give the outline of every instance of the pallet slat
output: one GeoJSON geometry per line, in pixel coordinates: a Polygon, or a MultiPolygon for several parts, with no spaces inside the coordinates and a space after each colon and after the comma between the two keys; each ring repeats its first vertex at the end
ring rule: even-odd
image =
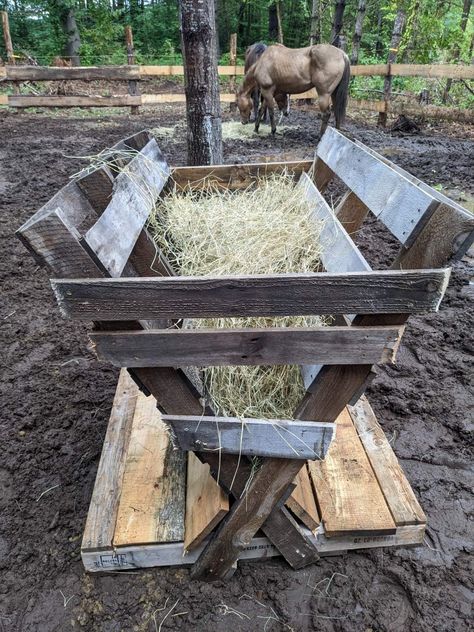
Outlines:
{"type": "Polygon", "coordinates": [[[348,407],[349,412],[377,479],[395,523],[398,526],[425,524],[426,518],[404,473],[391,447],[384,434],[366,397],[362,396],[360,400],[352,407],[348,407]]]}
{"type": "Polygon", "coordinates": [[[203,277],[173,277],[63,280],[54,278],[51,283],[63,315],[69,318],[87,320],[133,320],[163,318],[190,318],[327,314],[415,313],[427,311],[437,311],[449,279],[449,269],[409,271],[384,271],[336,274],[322,273],[203,277]]]}
{"type": "Polygon", "coordinates": [[[156,400],[139,392],[136,405],[124,467],[113,542],[115,546],[130,544],[136,545],[157,542],[168,542],[184,540],[186,455],[174,447],[170,439],[169,433],[156,407],[156,400]]]}
{"type": "Polygon", "coordinates": [[[312,531],[316,530],[320,524],[320,520],[316,504],[313,490],[307,467],[302,467],[295,479],[296,487],[286,502],[286,506],[300,519],[302,523],[312,531]]]}
{"type": "Polygon", "coordinates": [[[118,367],[179,366],[268,365],[291,364],[309,364],[314,362],[330,364],[357,364],[394,362],[401,334],[399,327],[361,328],[334,327],[304,328],[289,328],[267,328],[215,330],[211,329],[193,330],[152,330],[132,332],[97,332],[90,335],[97,355],[118,367]]]}
{"type": "Polygon", "coordinates": [[[324,461],[308,461],[309,471],[315,491],[326,537],[351,534],[368,535],[393,534],[396,530],[396,526],[364,449],[348,412],[345,408],[336,421],[336,435],[324,461]]]}
{"type": "Polygon", "coordinates": [[[370,210],[392,233],[403,244],[407,246],[412,242],[426,220],[438,205],[436,200],[430,195],[393,170],[390,166],[378,159],[359,145],[357,145],[333,128],[328,128],[317,148],[317,154],[356,195],[370,210]]]}
{"type": "Polygon", "coordinates": [[[270,420],[211,416],[193,416],[163,415],[163,421],[171,426],[182,450],[189,451],[210,451],[218,450],[223,453],[268,457],[302,459],[324,459],[333,436],[334,424],[324,423],[275,419],[270,420]]]}

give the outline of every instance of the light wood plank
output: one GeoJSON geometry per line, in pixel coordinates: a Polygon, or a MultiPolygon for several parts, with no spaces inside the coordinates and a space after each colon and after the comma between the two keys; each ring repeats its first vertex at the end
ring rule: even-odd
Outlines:
{"type": "Polygon", "coordinates": [[[185,534],[184,543],[184,550],[189,551],[195,549],[212,531],[219,523],[229,510],[229,502],[228,497],[214,480],[211,475],[209,465],[202,463],[192,452],[188,452],[188,459],[186,497],[185,534]]]}
{"type": "Polygon", "coordinates": [[[397,327],[363,328],[349,327],[289,328],[248,329],[152,330],[136,332],[99,332],[90,334],[97,355],[117,366],[133,367],[180,366],[266,365],[323,363],[330,364],[360,364],[394,362],[402,330],[397,327]]]}
{"type": "Polygon", "coordinates": [[[297,178],[301,173],[310,171],[313,165],[313,160],[295,161],[239,164],[204,166],[175,167],[172,171],[171,178],[174,184],[180,189],[189,189],[198,190],[210,184],[210,183],[223,189],[235,190],[248,188],[251,184],[256,182],[259,178],[267,177],[272,174],[288,173],[297,178]]]}
{"type": "Polygon", "coordinates": [[[286,502],[286,506],[312,531],[318,528],[320,521],[313,490],[307,467],[302,467],[295,479],[296,486],[291,495],[286,502]]]}
{"type": "Polygon", "coordinates": [[[363,395],[354,407],[347,407],[366,452],[395,523],[398,526],[421,524],[426,523],[426,518],[406,477],[385,435],[376,418],[367,398],[363,395]]]}
{"type": "Polygon", "coordinates": [[[83,237],[83,242],[111,276],[119,276],[122,272],[138,237],[169,175],[170,170],[155,141],[151,140],[126,166],[122,172],[115,179],[112,199],[97,221],[83,237]]]}
{"type": "Polygon", "coordinates": [[[103,446],[95,483],[87,517],[82,543],[82,550],[97,550],[110,548],[113,544],[115,525],[128,446],[137,399],[139,390],[124,368],[120,373],[109,422],[103,446]]]}
{"type": "Polygon", "coordinates": [[[414,76],[432,78],[440,78],[442,77],[456,79],[474,79],[474,66],[470,65],[440,64],[433,65],[425,64],[391,64],[390,71],[393,76],[414,76]]]}
{"type": "Polygon", "coordinates": [[[359,198],[379,220],[383,222],[401,243],[409,246],[427,219],[437,206],[436,200],[430,195],[416,186],[377,158],[333,128],[328,128],[317,148],[317,154],[359,198]]]}
{"type": "Polygon", "coordinates": [[[141,105],[142,100],[141,96],[132,96],[124,94],[125,95],[103,96],[96,95],[94,96],[47,96],[25,95],[8,95],[8,105],[11,107],[21,108],[36,107],[62,107],[66,108],[73,107],[121,107],[137,105],[141,105]]]}
{"type": "Polygon", "coordinates": [[[73,319],[128,320],[163,318],[190,318],[327,314],[414,313],[437,310],[449,280],[449,269],[410,271],[384,271],[336,274],[322,273],[203,277],[173,277],[61,280],[53,279],[51,283],[63,315],[73,319]]]}
{"type": "Polygon", "coordinates": [[[185,490],[185,476],[186,464],[185,455],[173,446],[167,429],[156,407],[155,398],[146,398],[141,392],[138,396],[124,469],[114,537],[114,545],[182,541],[184,536],[185,490]]]}
{"type": "Polygon", "coordinates": [[[8,65],[6,68],[6,78],[10,81],[71,81],[76,80],[85,81],[98,80],[119,81],[133,79],[138,79],[140,75],[138,66],[112,66],[68,67],[32,66],[8,65]]]}
{"type": "Polygon", "coordinates": [[[326,536],[330,537],[346,534],[372,534],[395,533],[396,526],[355,428],[348,412],[345,408],[336,421],[336,435],[324,461],[310,461],[308,465],[320,510],[326,536]]]}

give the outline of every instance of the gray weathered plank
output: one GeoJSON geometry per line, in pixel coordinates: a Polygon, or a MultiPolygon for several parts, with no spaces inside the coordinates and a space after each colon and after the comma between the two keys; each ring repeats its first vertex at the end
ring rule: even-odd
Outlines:
{"type": "Polygon", "coordinates": [[[114,332],[99,332],[91,334],[97,355],[117,366],[128,367],[252,365],[307,364],[315,362],[330,364],[353,364],[382,363],[394,361],[401,333],[398,327],[361,328],[335,327],[297,328],[289,328],[157,330],[114,332]]]}
{"type": "Polygon", "coordinates": [[[408,271],[386,271],[336,274],[322,273],[203,277],[146,278],[51,280],[62,314],[75,319],[110,320],[128,320],[162,318],[190,318],[327,314],[412,313],[437,310],[449,279],[449,269],[408,271]]]}
{"type": "Polygon", "coordinates": [[[171,426],[183,451],[196,451],[219,450],[224,453],[282,458],[305,459],[324,459],[334,432],[335,424],[310,421],[300,421],[274,419],[268,420],[260,419],[208,416],[190,416],[162,415],[163,421],[171,426]]]}
{"type": "Polygon", "coordinates": [[[392,168],[333,128],[328,128],[317,148],[317,154],[357,196],[379,220],[383,222],[402,244],[409,245],[438,204],[435,199],[392,168]]]}
{"type": "Polygon", "coordinates": [[[138,237],[169,175],[170,170],[155,141],[151,140],[125,167],[115,180],[112,199],[95,224],[88,230],[82,239],[85,245],[111,276],[119,276],[122,272],[138,237]]]}

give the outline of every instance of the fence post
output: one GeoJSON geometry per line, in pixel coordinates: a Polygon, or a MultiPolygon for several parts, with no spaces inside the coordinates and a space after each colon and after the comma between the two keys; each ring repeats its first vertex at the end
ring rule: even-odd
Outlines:
{"type": "MultiPolygon", "coordinates": [[[[132,29],[131,25],[125,25],[125,36],[127,51],[127,65],[135,65],[135,54],[133,42],[133,36],[132,29]]],[[[138,84],[137,80],[128,80],[128,91],[129,95],[134,96],[138,96],[140,93],[138,89],[138,84]]],[[[139,106],[131,106],[131,114],[135,115],[139,113],[139,106]]]]}
{"type": "Polygon", "coordinates": [[[402,37],[403,31],[405,25],[406,17],[405,13],[403,9],[398,9],[395,17],[387,62],[388,68],[384,83],[384,97],[385,107],[384,111],[379,113],[378,121],[378,125],[385,127],[387,122],[387,117],[391,92],[392,84],[391,65],[396,62],[398,51],[402,37]]]}
{"type": "MultiPolygon", "coordinates": [[[[11,37],[9,25],[9,21],[8,14],[5,10],[1,12],[3,34],[8,64],[15,65],[15,59],[11,37]]],[[[19,84],[15,81],[13,84],[13,90],[15,94],[19,94],[20,92],[19,84]]]]}
{"type": "MultiPolygon", "coordinates": [[[[237,53],[237,34],[233,32],[230,36],[230,65],[234,67],[234,74],[230,77],[229,86],[229,90],[231,94],[235,94],[236,90],[236,75],[237,53]]],[[[231,101],[230,108],[230,112],[235,111],[236,107],[236,103],[231,101]]]]}

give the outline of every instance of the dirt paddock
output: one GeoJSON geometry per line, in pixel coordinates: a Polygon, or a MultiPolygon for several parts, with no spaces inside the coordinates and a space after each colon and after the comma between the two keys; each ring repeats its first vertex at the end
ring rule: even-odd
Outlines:
{"type": "MultiPolygon", "coordinates": [[[[457,263],[440,313],[410,319],[397,365],[381,369],[369,392],[370,400],[426,513],[429,525],[424,546],[410,549],[379,549],[323,559],[317,564],[295,572],[280,559],[243,563],[230,581],[212,584],[190,582],[186,567],[99,576],[85,574],[80,559],[81,538],[118,374],[112,367],[98,362],[88,347],[85,326],[61,319],[45,274],[14,236],[13,232],[43,204],[84,164],[76,157],[94,153],[143,128],[170,127],[184,119],[182,106],[167,106],[137,115],[0,113],[1,298],[0,329],[2,340],[0,498],[0,632],[64,632],[71,630],[119,632],[168,630],[277,632],[281,630],[453,632],[467,630],[472,622],[473,576],[470,562],[473,507],[469,408],[472,404],[472,302],[464,288],[472,273],[466,261],[457,263]]],[[[376,129],[373,120],[348,120],[347,129],[358,138],[430,184],[436,185],[462,201],[472,196],[473,130],[459,126],[435,125],[414,136],[393,136],[376,129]]],[[[266,158],[293,159],[313,157],[318,122],[313,110],[292,110],[284,135],[257,141],[226,140],[225,162],[247,162],[266,158]]],[[[370,262],[383,266],[392,243],[370,222],[357,238],[370,262]]],[[[158,141],[171,164],[185,164],[185,134],[180,127],[173,138],[166,134],[158,141]]]]}

